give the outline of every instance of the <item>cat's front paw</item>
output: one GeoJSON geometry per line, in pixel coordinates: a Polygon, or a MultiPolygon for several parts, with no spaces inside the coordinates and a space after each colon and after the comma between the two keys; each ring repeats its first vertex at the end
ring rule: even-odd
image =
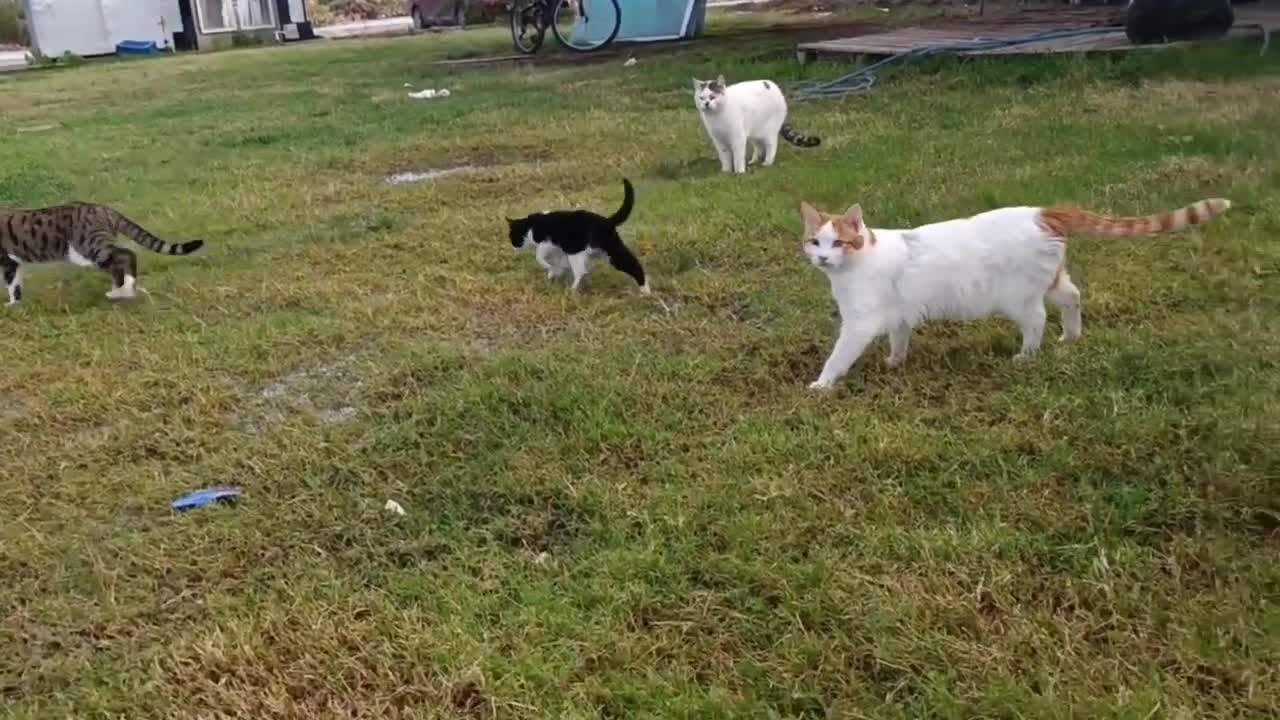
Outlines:
{"type": "Polygon", "coordinates": [[[885,360],[885,364],[888,369],[895,369],[899,368],[907,361],[905,356],[900,356],[888,355],[885,360]]]}
{"type": "Polygon", "coordinates": [[[829,379],[819,378],[819,379],[809,384],[808,389],[819,392],[831,392],[834,388],[835,382],[829,379]]]}

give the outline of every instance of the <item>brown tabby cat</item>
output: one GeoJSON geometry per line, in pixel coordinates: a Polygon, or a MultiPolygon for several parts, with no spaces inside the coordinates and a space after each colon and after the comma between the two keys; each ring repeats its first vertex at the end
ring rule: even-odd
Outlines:
{"type": "Polygon", "coordinates": [[[9,296],[8,305],[14,305],[22,299],[22,268],[24,264],[63,261],[86,267],[95,266],[111,274],[114,288],[105,295],[112,300],[128,300],[135,296],[137,273],[136,255],[130,250],[115,245],[116,235],[123,235],[154,252],[171,255],[189,255],[203,246],[202,240],[176,244],[165,242],[111,208],[89,203],[75,202],[60,206],[0,213],[0,271],[9,296]]]}

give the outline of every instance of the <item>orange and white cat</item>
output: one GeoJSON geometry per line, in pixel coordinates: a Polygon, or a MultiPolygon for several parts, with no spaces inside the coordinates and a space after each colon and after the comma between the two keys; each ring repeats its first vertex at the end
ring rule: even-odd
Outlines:
{"type": "Polygon", "coordinates": [[[1080,291],[1072,282],[1064,265],[1068,238],[1080,234],[1126,237],[1171,232],[1204,222],[1227,211],[1232,204],[1226,199],[1206,199],[1177,210],[1143,217],[1109,217],[1070,207],[1011,207],[909,229],[871,229],[865,224],[860,206],[854,205],[841,215],[823,214],[807,203],[800,203],[805,232],[803,249],[810,262],[828,275],[841,317],[839,338],[812,389],[829,390],[844,376],[871,342],[887,333],[890,347],[887,365],[894,368],[905,362],[912,329],[929,319],[976,320],[1000,315],[1018,324],[1023,339],[1016,360],[1030,359],[1038,353],[1046,320],[1045,299],[1061,309],[1064,341],[1078,340],[1082,332],[1080,291]]]}

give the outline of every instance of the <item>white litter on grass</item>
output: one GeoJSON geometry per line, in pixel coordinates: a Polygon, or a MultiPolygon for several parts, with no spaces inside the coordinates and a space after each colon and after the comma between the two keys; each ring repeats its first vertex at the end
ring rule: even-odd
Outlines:
{"type": "Polygon", "coordinates": [[[413,87],[412,83],[405,82],[403,85],[404,88],[411,88],[413,87]]]}
{"type": "Polygon", "coordinates": [[[384,510],[399,515],[405,515],[406,513],[403,507],[396,501],[388,499],[384,506],[384,510]]]}
{"type": "Polygon", "coordinates": [[[417,92],[408,93],[408,97],[415,99],[428,99],[449,97],[451,92],[447,89],[441,89],[437,90],[428,88],[417,92]]]}
{"type": "Polygon", "coordinates": [[[459,167],[429,170],[421,172],[400,172],[386,177],[386,183],[393,185],[400,185],[435,180],[455,175],[467,174],[479,171],[480,167],[469,165],[464,165],[459,167]]]}
{"type": "Polygon", "coordinates": [[[623,66],[629,67],[633,66],[637,64],[637,60],[634,56],[625,61],[623,66]]]}

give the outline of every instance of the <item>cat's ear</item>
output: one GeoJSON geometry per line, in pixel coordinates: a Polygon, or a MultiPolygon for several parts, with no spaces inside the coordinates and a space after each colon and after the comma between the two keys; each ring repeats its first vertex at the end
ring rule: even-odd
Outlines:
{"type": "Polygon", "coordinates": [[[800,205],[801,214],[805,224],[806,234],[813,235],[819,230],[824,223],[822,216],[815,208],[806,202],[802,201],[800,205]]]}
{"type": "Polygon", "coordinates": [[[695,77],[692,80],[692,84],[695,91],[700,89],[704,85],[703,81],[695,77]]]}
{"type": "Polygon", "coordinates": [[[725,78],[723,74],[719,74],[716,80],[716,84],[722,89],[726,87],[726,82],[725,78]]]}
{"type": "Polygon", "coordinates": [[[861,229],[863,225],[863,213],[860,204],[854,204],[845,212],[844,217],[845,222],[857,229],[861,229]]]}

